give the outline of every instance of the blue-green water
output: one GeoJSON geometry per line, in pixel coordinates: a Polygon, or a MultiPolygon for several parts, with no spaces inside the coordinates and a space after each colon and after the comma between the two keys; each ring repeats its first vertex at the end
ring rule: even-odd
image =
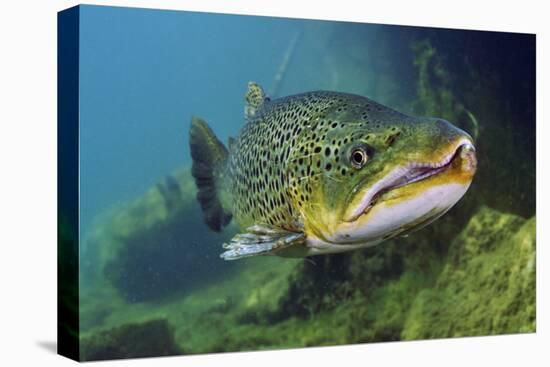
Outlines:
{"type": "MultiPolygon", "coordinates": [[[[81,327],[84,345],[94,345],[95,352],[85,352],[84,359],[138,355],[227,351],[449,336],[453,333],[416,334],[407,329],[409,307],[423,289],[430,289],[444,273],[455,239],[481,207],[486,206],[519,218],[508,227],[514,234],[520,219],[535,216],[535,189],[535,85],[534,36],[528,35],[360,24],[352,23],[122,8],[82,6],[80,17],[80,141],[81,327]],[[273,98],[319,89],[361,94],[406,113],[444,117],[477,136],[479,171],[469,193],[441,222],[404,240],[358,253],[316,258],[312,262],[282,259],[252,259],[229,264],[218,258],[222,244],[237,228],[231,227],[222,234],[212,234],[202,222],[189,173],[188,129],[192,114],[205,118],[222,141],[237,135],[244,122],[244,97],[248,80],[260,83],[273,98]],[[173,351],[154,350],[126,355],[100,354],[110,346],[95,346],[94,332],[156,319],[166,320],[175,339],[173,351]],[[387,318],[386,306],[394,308],[394,317],[387,325],[377,319],[387,318]],[[347,319],[338,304],[359,318],[347,319]],[[340,327],[330,336],[331,325],[340,327]]],[[[483,335],[496,330],[474,328],[461,331],[462,335],[483,335]]],[[[522,329],[502,328],[495,332],[532,331],[528,315],[522,329]]],[[[135,343],[128,335],[111,343],[135,343]]]]}

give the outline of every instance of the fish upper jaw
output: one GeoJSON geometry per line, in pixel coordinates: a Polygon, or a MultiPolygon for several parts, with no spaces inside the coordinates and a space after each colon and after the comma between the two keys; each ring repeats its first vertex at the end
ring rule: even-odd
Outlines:
{"type": "Polygon", "coordinates": [[[365,214],[375,205],[379,196],[384,193],[412,183],[427,179],[440,173],[448,169],[449,167],[458,163],[460,167],[455,167],[459,173],[457,179],[470,182],[477,168],[477,161],[473,144],[469,138],[464,137],[460,139],[452,145],[450,150],[439,159],[434,162],[410,162],[405,165],[396,167],[381,179],[358,196],[352,202],[352,204],[343,217],[343,222],[352,222],[358,219],[361,215],[365,214]]]}

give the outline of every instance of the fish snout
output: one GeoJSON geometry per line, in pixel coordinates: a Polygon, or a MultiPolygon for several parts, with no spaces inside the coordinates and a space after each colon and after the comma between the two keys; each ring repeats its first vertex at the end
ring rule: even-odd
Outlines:
{"type": "Polygon", "coordinates": [[[477,169],[477,160],[475,148],[472,144],[467,142],[460,145],[457,150],[453,164],[464,174],[472,176],[474,175],[477,169]]]}

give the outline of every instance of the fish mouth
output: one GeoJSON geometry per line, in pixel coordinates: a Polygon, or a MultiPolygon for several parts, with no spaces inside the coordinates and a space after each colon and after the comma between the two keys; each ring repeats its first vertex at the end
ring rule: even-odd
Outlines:
{"type": "Polygon", "coordinates": [[[351,213],[344,218],[344,222],[352,222],[356,220],[361,216],[367,214],[373,207],[379,203],[384,195],[390,191],[415,183],[426,180],[451,169],[456,166],[455,162],[460,161],[459,170],[467,172],[469,178],[471,178],[475,172],[477,163],[475,155],[475,149],[472,143],[469,139],[464,138],[455,143],[452,149],[439,160],[435,162],[409,162],[408,164],[396,168],[367,190],[364,193],[360,202],[351,213]]]}

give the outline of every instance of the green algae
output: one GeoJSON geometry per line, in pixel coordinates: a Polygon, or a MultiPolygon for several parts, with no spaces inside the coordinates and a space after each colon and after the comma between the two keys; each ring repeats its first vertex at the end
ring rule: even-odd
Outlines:
{"type": "Polygon", "coordinates": [[[458,98],[453,90],[456,89],[457,82],[460,78],[456,74],[449,70],[443,58],[437,50],[431,43],[429,39],[425,39],[413,43],[411,47],[415,56],[413,63],[417,71],[418,78],[416,83],[417,93],[416,99],[412,104],[412,108],[415,114],[427,116],[436,116],[451,121],[470,133],[474,140],[477,140],[479,136],[479,125],[478,120],[475,116],[458,98]]]}
{"type": "Polygon", "coordinates": [[[176,355],[182,354],[181,349],[175,344],[172,328],[167,321],[162,320],[152,320],[142,323],[135,323],[129,324],[98,333],[83,342],[84,347],[81,352],[81,360],[85,361],[92,360],[100,360],[122,358],[129,358],[152,357],[176,355]]]}
{"type": "MultiPolygon", "coordinates": [[[[242,333],[243,345],[251,342],[249,338],[254,338],[255,333],[251,330],[256,328],[257,320],[263,319],[262,315],[271,311],[277,306],[279,299],[286,291],[285,280],[299,261],[276,258],[245,259],[241,271],[232,275],[225,279],[176,299],[144,303],[128,303],[119,297],[117,302],[111,302],[111,312],[97,325],[82,334],[82,343],[86,344],[95,335],[109,329],[137,322],[145,322],[151,319],[167,318],[174,327],[175,340],[186,353],[197,353],[232,350],[240,350],[240,348],[231,349],[226,339],[234,333],[242,333]]],[[[264,330],[265,338],[273,339],[264,330]]]]}
{"type": "Polygon", "coordinates": [[[448,259],[442,272],[433,288],[424,290],[419,294],[413,305],[402,333],[403,339],[440,338],[445,337],[505,334],[535,331],[535,217],[528,220],[509,214],[505,215],[484,206],[451,245],[448,259]]]}

